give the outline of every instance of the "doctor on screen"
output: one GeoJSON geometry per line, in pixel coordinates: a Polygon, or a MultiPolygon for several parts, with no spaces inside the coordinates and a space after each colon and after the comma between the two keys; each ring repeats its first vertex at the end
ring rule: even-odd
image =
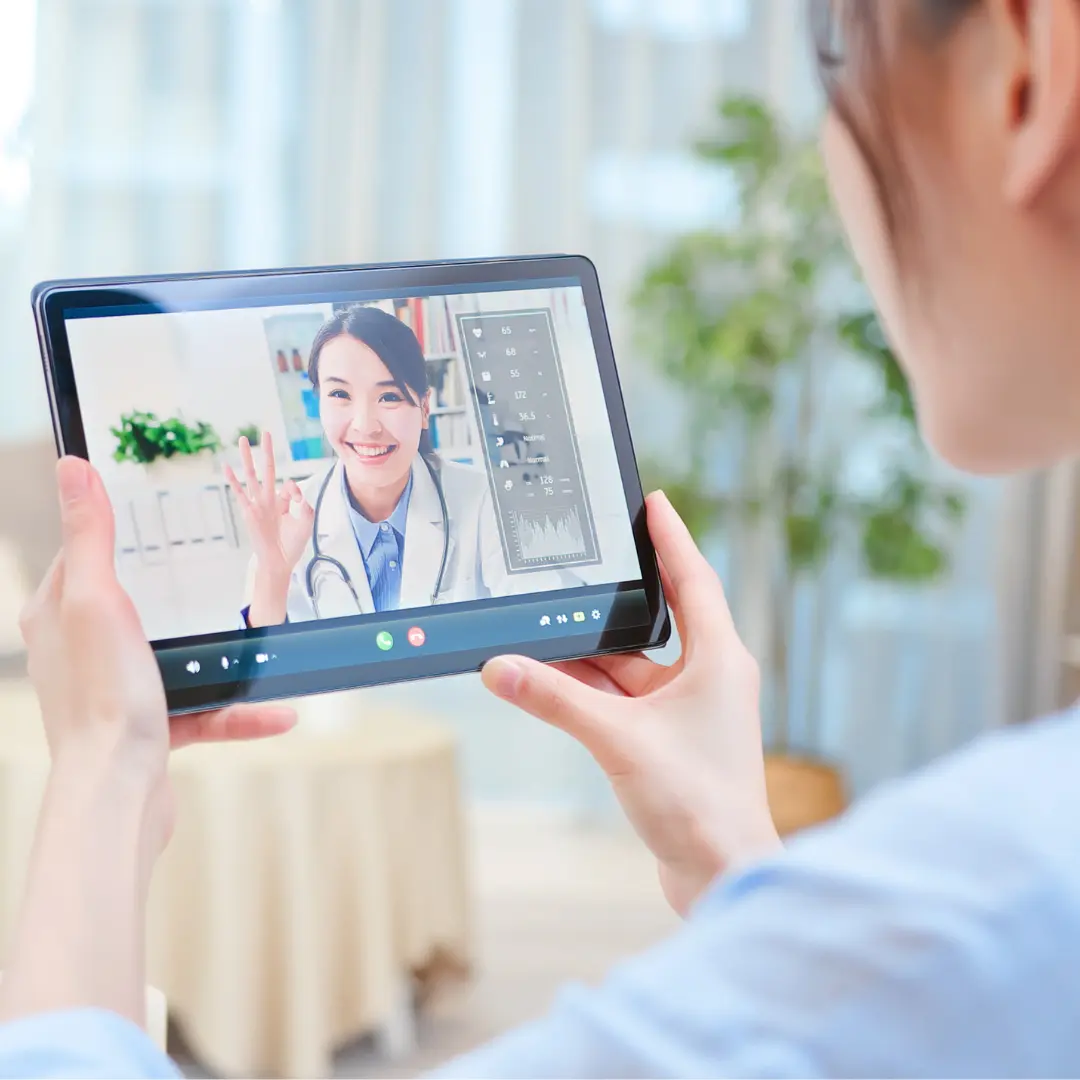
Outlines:
{"type": "Polygon", "coordinates": [[[278,491],[272,441],[268,432],[263,435],[261,481],[247,439],[239,442],[245,475],[243,483],[229,467],[226,475],[238,501],[254,553],[247,583],[245,622],[254,627],[464,601],[581,584],[567,572],[551,571],[509,577],[484,471],[440,459],[430,443],[427,365],[417,338],[404,322],[379,308],[358,306],[336,313],[318,332],[310,349],[309,376],[319,396],[321,423],[336,456],[333,465],[300,483],[290,480],[278,491]]]}

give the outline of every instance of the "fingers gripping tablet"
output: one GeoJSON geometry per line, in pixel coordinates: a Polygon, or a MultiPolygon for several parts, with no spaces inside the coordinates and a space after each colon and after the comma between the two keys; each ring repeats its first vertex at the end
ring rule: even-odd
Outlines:
{"type": "Polygon", "coordinates": [[[59,447],[96,464],[116,510],[118,571],[156,648],[174,710],[465,671],[510,648],[547,660],[660,645],[667,638],[667,616],[643,516],[643,501],[595,273],[584,258],[561,257],[47,284],[35,290],[35,304],[59,447]]]}

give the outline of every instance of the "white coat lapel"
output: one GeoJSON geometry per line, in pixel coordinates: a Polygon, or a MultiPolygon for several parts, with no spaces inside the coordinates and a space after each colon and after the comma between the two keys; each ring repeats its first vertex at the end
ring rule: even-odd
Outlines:
{"type": "Polygon", "coordinates": [[[325,561],[316,562],[313,571],[313,582],[320,618],[353,616],[359,613],[370,613],[375,610],[363,559],[354,533],[346,502],[344,486],[343,466],[339,461],[335,465],[323,498],[317,522],[319,541],[322,554],[338,561],[347,571],[356,594],[355,598],[337,569],[325,561]]]}
{"type": "MultiPolygon", "coordinates": [[[[412,467],[413,483],[407,516],[400,604],[402,608],[423,607],[431,604],[443,557],[443,547],[446,534],[441,503],[435,483],[427,466],[418,455],[412,467]]],[[[451,533],[446,562],[449,567],[453,554],[453,537],[451,533]]],[[[440,592],[444,599],[449,582],[445,581],[440,592]]]]}

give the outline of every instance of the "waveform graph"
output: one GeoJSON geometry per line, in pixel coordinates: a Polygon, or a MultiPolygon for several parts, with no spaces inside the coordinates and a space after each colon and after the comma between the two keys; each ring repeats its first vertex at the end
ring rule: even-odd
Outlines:
{"type": "Polygon", "coordinates": [[[513,526],[521,559],[529,564],[558,562],[577,559],[588,555],[588,546],[577,508],[573,507],[566,509],[551,509],[543,511],[512,511],[513,526]]]}

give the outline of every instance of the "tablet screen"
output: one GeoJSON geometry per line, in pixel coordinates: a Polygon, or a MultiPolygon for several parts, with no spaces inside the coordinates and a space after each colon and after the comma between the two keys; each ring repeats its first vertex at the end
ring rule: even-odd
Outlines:
{"type": "MultiPolygon", "coordinates": [[[[626,465],[619,460],[582,283],[562,278],[316,295],[214,298],[187,306],[137,302],[65,308],[64,325],[87,455],[100,472],[116,511],[118,569],[175,688],[416,659],[450,654],[564,639],[595,648],[605,631],[649,624],[641,558],[628,503],[626,465]]],[[[385,671],[349,683],[384,680],[385,671]]]]}

